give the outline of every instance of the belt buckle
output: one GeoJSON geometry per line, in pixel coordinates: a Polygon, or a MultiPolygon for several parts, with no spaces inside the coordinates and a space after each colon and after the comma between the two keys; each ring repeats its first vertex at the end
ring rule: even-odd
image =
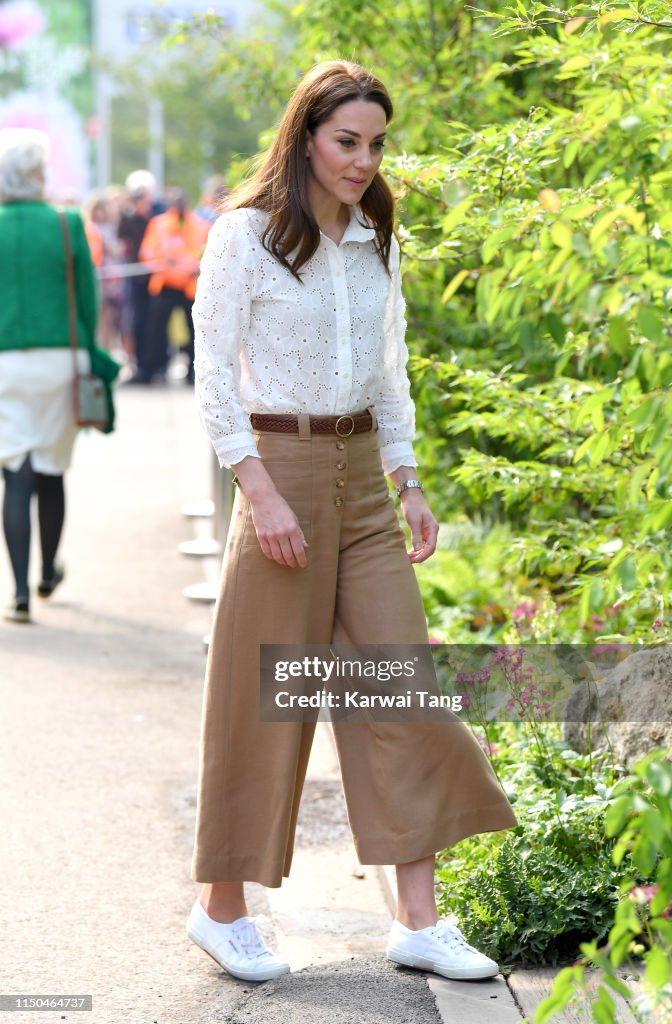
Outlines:
{"type": "Polygon", "coordinates": [[[347,437],[351,435],[354,431],[355,427],[355,422],[353,416],[347,414],[339,416],[335,424],[335,430],[336,434],[340,437],[347,437]],[[351,427],[346,433],[342,433],[338,426],[342,420],[350,420],[351,427]]]}

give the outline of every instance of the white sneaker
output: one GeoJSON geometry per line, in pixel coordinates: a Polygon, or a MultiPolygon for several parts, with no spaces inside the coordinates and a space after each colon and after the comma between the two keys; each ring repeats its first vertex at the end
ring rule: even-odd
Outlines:
{"type": "Polygon", "coordinates": [[[432,971],[445,977],[460,980],[476,980],[495,976],[499,969],[497,963],[468,944],[459,929],[445,921],[439,920],[436,925],[412,931],[395,919],[390,932],[387,949],[387,958],[397,963],[416,968],[432,971]]]}
{"type": "Polygon", "coordinates": [[[259,932],[254,919],[247,917],[242,917],[230,923],[220,923],[211,919],[197,898],[188,917],[186,929],[187,936],[233,976],[246,981],[263,981],[276,978],[290,971],[289,964],[277,957],[266,944],[259,932]]]}

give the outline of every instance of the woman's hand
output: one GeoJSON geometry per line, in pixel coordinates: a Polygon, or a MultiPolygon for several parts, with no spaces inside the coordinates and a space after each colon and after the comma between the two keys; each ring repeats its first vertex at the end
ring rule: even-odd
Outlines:
{"type": "Polygon", "coordinates": [[[261,459],[248,455],[233,467],[240,485],[250,503],[253,522],[262,551],[267,558],[287,567],[305,567],[307,563],[305,550],[308,546],[295,513],[277,490],[261,459]]]}
{"type": "Polygon", "coordinates": [[[403,516],[410,529],[413,547],[409,554],[409,558],[412,563],[419,563],[424,561],[435,552],[439,526],[431,512],[421,491],[414,489],[404,491],[400,498],[403,516]]]}
{"type": "MultiPolygon", "coordinates": [[[[410,488],[403,491],[400,497],[403,516],[410,529],[413,547],[409,553],[410,562],[417,563],[424,561],[435,552],[439,526],[429,508],[421,490],[417,488],[410,488]]],[[[395,487],[409,480],[417,480],[417,468],[402,465],[389,474],[395,487]]]]}

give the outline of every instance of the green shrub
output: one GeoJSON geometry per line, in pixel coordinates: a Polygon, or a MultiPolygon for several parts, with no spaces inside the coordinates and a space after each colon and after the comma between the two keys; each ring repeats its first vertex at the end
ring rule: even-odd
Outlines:
{"type": "Polygon", "coordinates": [[[619,1016],[609,990],[616,992],[631,1002],[640,1019],[666,1024],[672,1020],[672,847],[672,764],[665,761],[672,753],[661,749],[651,753],[633,767],[633,772],[616,787],[613,801],[605,818],[605,835],[618,838],[613,848],[612,859],[615,865],[623,864],[627,858],[633,870],[620,881],[620,896],[606,946],[600,949],[601,935],[581,946],[583,962],[558,973],[550,997],[537,1007],[534,1024],[544,1024],[561,1012],[578,991],[587,992],[585,966],[592,965],[600,969],[600,982],[591,1003],[592,1018],[600,1024],[618,1024],[619,1016]],[[641,993],[636,997],[618,972],[625,963],[631,974],[638,971],[631,958],[640,956],[644,959],[641,993]],[[637,872],[651,879],[652,884],[644,886],[638,884],[637,872]]]}
{"type": "MultiPolygon", "coordinates": [[[[612,925],[621,882],[634,871],[628,857],[617,864],[611,859],[615,841],[604,834],[604,819],[613,799],[613,770],[608,760],[591,761],[563,745],[549,726],[544,746],[553,758],[541,763],[537,747],[527,744],[525,731],[520,727],[517,741],[508,745],[503,755],[494,756],[495,766],[519,819],[518,827],[507,832],[470,838],[444,854],[437,869],[441,911],[455,914],[469,942],[500,961],[502,965],[562,964],[578,956],[580,944],[595,936],[603,940],[612,925]]],[[[495,738],[504,741],[503,731],[508,727],[494,726],[495,738]]]]}

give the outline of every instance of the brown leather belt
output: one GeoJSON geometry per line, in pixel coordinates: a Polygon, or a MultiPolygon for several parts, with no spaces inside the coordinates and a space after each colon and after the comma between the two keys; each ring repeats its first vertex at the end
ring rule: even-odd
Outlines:
{"type": "MultiPolygon", "coordinates": [[[[345,438],[351,434],[371,431],[373,426],[372,415],[366,410],[352,415],[332,416],[309,416],[310,432],[320,434],[334,434],[345,438]]],[[[250,419],[253,429],[264,432],[299,433],[299,424],[297,415],[273,414],[263,414],[251,413],[250,419]]]]}

